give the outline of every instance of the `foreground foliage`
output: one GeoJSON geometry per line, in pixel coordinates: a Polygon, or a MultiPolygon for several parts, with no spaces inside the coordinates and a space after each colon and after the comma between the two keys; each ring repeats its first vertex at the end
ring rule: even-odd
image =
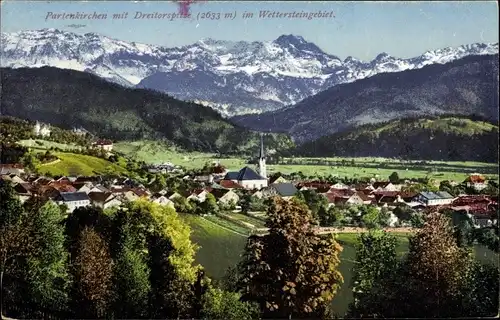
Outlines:
{"type": "Polygon", "coordinates": [[[244,301],[253,301],[258,303],[265,317],[279,318],[286,317],[316,317],[326,315],[329,304],[335,295],[343,279],[338,270],[338,266],[340,262],[338,255],[342,248],[332,237],[322,237],[315,235],[312,231],[312,217],[306,206],[296,201],[290,202],[281,199],[275,198],[268,212],[269,218],[266,225],[269,229],[269,234],[264,236],[250,236],[239,269],[241,274],[240,285],[244,301]]]}
{"type": "Polygon", "coordinates": [[[498,291],[499,269],[488,265],[484,266],[473,259],[471,252],[468,248],[459,246],[448,218],[438,213],[434,213],[427,217],[424,227],[410,241],[409,254],[400,262],[395,259],[394,240],[390,235],[373,235],[363,236],[357,251],[357,262],[362,266],[357,269],[356,277],[359,284],[356,288],[356,301],[351,306],[348,317],[413,317],[430,318],[494,316],[498,311],[498,291]]]}

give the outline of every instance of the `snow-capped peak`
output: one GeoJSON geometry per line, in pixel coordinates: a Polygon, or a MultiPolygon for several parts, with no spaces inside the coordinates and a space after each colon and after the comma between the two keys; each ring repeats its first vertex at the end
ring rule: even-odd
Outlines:
{"type": "Polygon", "coordinates": [[[333,55],[326,53],[313,43],[298,35],[283,35],[271,41],[254,42],[218,40],[207,38],[187,46],[170,48],[162,46],[120,40],[95,33],[82,34],[50,28],[38,30],[28,30],[11,33],[1,33],[1,67],[33,67],[50,66],[89,72],[123,85],[144,87],[165,91],[179,99],[203,101],[215,109],[224,107],[223,113],[228,116],[236,113],[262,111],[281,108],[295,103],[307,97],[337,84],[350,82],[384,72],[397,72],[410,69],[417,69],[429,64],[449,62],[470,55],[498,54],[498,44],[477,43],[428,51],[417,57],[406,59],[397,58],[385,53],[379,54],[374,60],[366,62],[349,56],[344,61],[333,55]]]}

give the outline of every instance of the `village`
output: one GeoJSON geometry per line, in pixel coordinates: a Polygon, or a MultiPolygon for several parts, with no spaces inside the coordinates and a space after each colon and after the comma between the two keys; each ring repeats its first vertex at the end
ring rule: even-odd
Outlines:
{"type": "MultiPolygon", "coordinates": [[[[432,190],[415,190],[416,182],[408,180],[398,181],[372,179],[366,183],[347,184],[336,182],[294,180],[280,174],[268,178],[266,170],[266,157],[262,140],[261,143],[257,171],[248,166],[236,171],[229,171],[217,161],[213,162],[204,175],[189,175],[173,164],[151,165],[145,169],[156,178],[145,184],[127,177],[79,176],[45,177],[31,174],[20,164],[0,164],[0,175],[2,180],[10,181],[22,203],[32,197],[39,197],[65,206],[68,214],[80,207],[92,206],[103,209],[118,207],[127,202],[142,199],[173,208],[180,212],[193,210],[186,209],[186,203],[198,208],[195,213],[202,215],[218,215],[227,220],[239,222],[230,214],[241,212],[262,219],[266,207],[262,205],[264,200],[274,196],[289,200],[305,192],[313,192],[321,197],[319,201],[326,205],[325,211],[337,208],[345,210],[362,207],[374,208],[385,214],[381,226],[389,228],[418,227],[412,220],[415,216],[421,216],[430,211],[447,209],[465,214],[472,219],[476,228],[493,226],[497,224],[498,196],[480,193],[489,186],[482,174],[472,174],[461,184],[470,190],[474,190],[474,194],[463,193],[454,195],[439,189],[439,184],[432,190]],[[176,186],[158,186],[155,179],[161,176],[169,176],[177,180],[176,186]],[[262,204],[256,209],[252,209],[251,201],[262,204]],[[200,206],[207,201],[215,202],[216,204],[200,206]],[[183,188],[178,186],[184,182],[183,188]]],[[[333,224],[320,223],[320,227],[359,227],[361,223],[355,223],[356,218],[346,218],[333,224]]],[[[247,222],[242,224],[250,229],[258,227],[247,222]]],[[[453,187],[458,182],[446,182],[453,187]]],[[[362,209],[354,217],[362,215],[362,209]]]]}

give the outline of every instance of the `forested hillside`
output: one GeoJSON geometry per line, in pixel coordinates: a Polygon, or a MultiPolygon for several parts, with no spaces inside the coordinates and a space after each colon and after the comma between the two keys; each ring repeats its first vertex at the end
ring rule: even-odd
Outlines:
{"type": "Polygon", "coordinates": [[[342,132],[323,137],[317,140],[299,146],[292,151],[293,154],[304,156],[320,156],[324,157],[333,156],[365,157],[369,156],[384,157],[395,157],[409,159],[497,162],[498,158],[498,124],[456,116],[452,117],[409,119],[392,121],[380,124],[365,125],[342,132]]]}
{"type": "MultiPolygon", "coordinates": [[[[116,140],[165,139],[184,149],[230,154],[247,153],[258,149],[258,134],[232,124],[223,119],[218,113],[207,107],[177,100],[165,94],[142,89],[132,89],[109,83],[98,77],[84,72],[46,67],[35,69],[23,68],[17,69],[1,68],[1,115],[13,116],[24,119],[41,121],[68,129],[82,126],[97,136],[116,140]]],[[[268,135],[266,143],[271,148],[290,146],[290,140],[284,136],[268,135]]]]}

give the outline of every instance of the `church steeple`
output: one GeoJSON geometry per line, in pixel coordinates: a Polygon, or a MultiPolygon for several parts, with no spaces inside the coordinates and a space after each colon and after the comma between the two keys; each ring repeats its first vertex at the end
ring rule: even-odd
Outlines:
{"type": "Polygon", "coordinates": [[[260,138],[260,145],[259,164],[259,173],[262,177],[267,179],[266,164],[266,159],[265,155],[263,137],[263,133],[261,133],[260,138]]]}

